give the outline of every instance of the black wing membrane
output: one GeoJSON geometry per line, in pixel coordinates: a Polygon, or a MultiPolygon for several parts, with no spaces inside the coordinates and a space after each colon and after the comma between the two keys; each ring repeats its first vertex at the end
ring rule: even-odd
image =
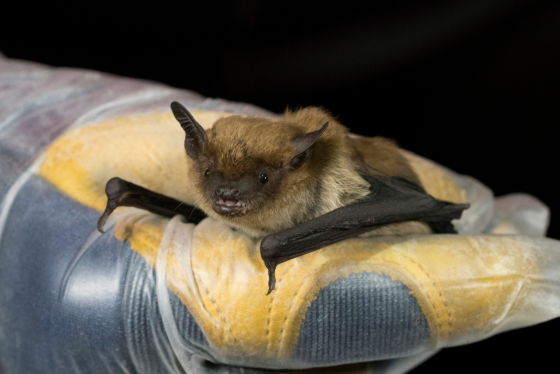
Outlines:
{"type": "Polygon", "coordinates": [[[427,223],[435,233],[456,233],[451,220],[460,218],[463,211],[468,208],[470,204],[455,204],[439,200],[429,195],[420,186],[401,178],[387,178],[363,174],[363,176],[371,185],[371,192],[364,198],[297,226],[267,236],[263,238],[260,249],[262,258],[268,270],[269,276],[269,287],[268,294],[274,289],[276,281],[275,270],[278,265],[284,262],[344,240],[389,224],[410,221],[419,221],[427,223]]]}
{"type": "Polygon", "coordinates": [[[197,208],[170,197],[160,194],[117,177],[108,180],[105,190],[108,199],[105,211],[99,219],[97,225],[98,230],[104,234],[103,227],[107,219],[116,208],[121,206],[136,207],[160,215],[170,218],[178,214],[185,216],[188,222],[197,223],[208,216],[204,212],[197,208]]]}

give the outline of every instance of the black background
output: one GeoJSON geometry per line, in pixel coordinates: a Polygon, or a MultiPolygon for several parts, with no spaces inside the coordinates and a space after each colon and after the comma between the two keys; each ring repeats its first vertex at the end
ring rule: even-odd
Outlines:
{"type": "MultiPolygon", "coordinates": [[[[496,196],[517,191],[531,193],[552,208],[552,218],[548,236],[560,239],[560,225],[556,218],[560,208],[557,192],[560,112],[560,1],[515,0],[426,1],[400,0],[372,2],[368,5],[312,3],[300,1],[247,1],[152,3],[94,2],[63,5],[22,3],[3,15],[0,25],[0,51],[8,57],[30,60],[57,66],[79,67],[161,82],[177,87],[187,88],[208,96],[252,103],[279,113],[289,106],[323,105],[355,132],[366,136],[383,135],[397,140],[402,147],[436,161],[460,173],[472,175],[494,190],[496,196]]],[[[557,371],[559,320],[528,328],[502,334],[473,345],[447,349],[412,372],[420,373],[477,372],[481,373],[557,371]]]]}

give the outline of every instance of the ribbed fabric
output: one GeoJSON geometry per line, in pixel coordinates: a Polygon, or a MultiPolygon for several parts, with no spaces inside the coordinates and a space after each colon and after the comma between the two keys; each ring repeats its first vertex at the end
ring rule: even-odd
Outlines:
{"type": "Polygon", "coordinates": [[[99,213],[78,203],[61,193],[39,177],[31,176],[21,189],[11,205],[6,226],[0,241],[0,373],[46,374],[135,373],[125,342],[122,315],[122,296],[131,252],[130,245],[119,241],[112,234],[102,235],[82,254],[80,249],[95,229],[95,222],[99,213]]]}
{"type": "MultiPolygon", "coordinates": [[[[125,333],[128,347],[136,368],[141,373],[177,373],[182,372],[170,345],[157,304],[157,297],[155,283],[155,272],[144,260],[140,255],[135,252],[131,255],[129,271],[123,297],[123,319],[125,326],[125,333]]],[[[183,337],[190,342],[200,345],[207,346],[207,341],[203,333],[186,307],[174,293],[170,291],[169,294],[171,305],[178,330],[183,337]]]]}
{"type": "Polygon", "coordinates": [[[389,276],[376,273],[360,273],[336,280],[320,291],[316,300],[312,302],[303,321],[296,346],[292,356],[295,360],[322,366],[332,364],[338,365],[353,362],[378,360],[413,354],[429,341],[429,326],[415,298],[409,294],[410,290],[401,282],[392,280],[389,276]]]}

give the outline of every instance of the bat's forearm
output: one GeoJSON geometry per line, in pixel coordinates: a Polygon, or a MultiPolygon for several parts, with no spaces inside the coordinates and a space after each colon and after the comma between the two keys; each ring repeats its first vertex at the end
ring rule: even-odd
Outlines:
{"type": "Polygon", "coordinates": [[[411,221],[419,221],[426,222],[435,233],[456,233],[450,220],[460,218],[463,210],[470,206],[466,204],[454,204],[438,200],[420,190],[409,182],[395,178],[386,180],[382,178],[364,175],[372,187],[370,195],[352,204],[340,208],[302,224],[277,233],[266,236],[261,243],[261,256],[269,270],[269,293],[274,289],[275,283],[274,269],[281,263],[317,250],[338,242],[367,232],[389,224],[411,221]]]}
{"type": "Polygon", "coordinates": [[[103,227],[108,217],[117,207],[122,206],[134,207],[149,211],[153,213],[167,217],[172,217],[178,214],[184,215],[189,222],[197,223],[206,217],[206,214],[197,208],[170,197],[160,194],[117,177],[115,177],[107,182],[105,191],[108,199],[105,211],[99,219],[97,225],[99,231],[104,232],[103,227]]]}

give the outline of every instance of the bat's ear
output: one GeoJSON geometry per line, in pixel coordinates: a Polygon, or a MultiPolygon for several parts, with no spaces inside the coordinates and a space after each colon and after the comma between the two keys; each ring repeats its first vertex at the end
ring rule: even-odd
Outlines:
{"type": "Polygon", "coordinates": [[[196,121],[188,110],[178,102],[175,101],[171,103],[171,109],[175,117],[182,127],[186,134],[185,143],[185,149],[187,154],[193,159],[198,159],[206,149],[208,139],[205,131],[200,124],[196,121]]]}
{"type": "Polygon", "coordinates": [[[288,163],[292,168],[296,169],[303,165],[308,159],[310,154],[310,148],[320,137],[326,130],[328,126],[329,122],[326,122],[319,130],[304,134],[292,140],[292,144],[299,150],[295,155],[291,157],[288,163]]]}

